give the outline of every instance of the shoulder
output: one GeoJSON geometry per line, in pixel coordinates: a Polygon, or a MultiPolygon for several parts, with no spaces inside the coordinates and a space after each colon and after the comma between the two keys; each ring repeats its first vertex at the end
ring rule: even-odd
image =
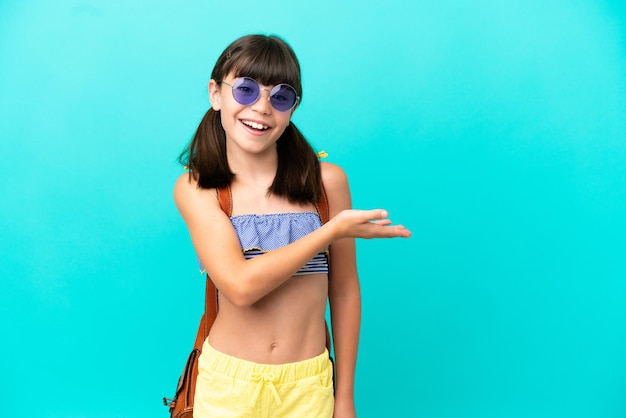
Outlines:
{"type": "Polygon", "coordinates": [[[179,200],[184,200],[184,198],[194,195],[195,191],[198,187],[197,182],[190,173],[187,172],[179,176],[174,185],[174,198],[177,204],[179,200]]]}
{"type": "Polygon", "coordinates": [[[348,190],[348,181],[347,176],[345,172],[342,168],[337,165],[331,163],[325,162],[321,162],[320,165],[321,175],[323,183],[327,191],[334,190],[348,190]]]}
{"type": "Polygon", "coordinates": [[[351,199],[349,186],[347,176],[344,170],[340,167],[332,163],[322,162],[320,165],[322,179],[329,203],[331,218],[340,211],[351,207],[351,199]]]}
{"type": "Polygon", "coordinates": [[[175,181],[173,193],[176,205],[181,213],[193,208],[205,210],[210,210],[219,206],[215,189],[203,189],[198,187],[197,180],[189,173],[184,173],[175,181]]]}

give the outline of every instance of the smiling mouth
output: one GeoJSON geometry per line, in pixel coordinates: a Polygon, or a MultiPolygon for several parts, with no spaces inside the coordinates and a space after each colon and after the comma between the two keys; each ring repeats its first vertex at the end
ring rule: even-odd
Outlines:
{"type": "Polygon", "coordinates": [[[264,131],[269,129],[269,126],[254,122],[253,121],[241,120],[242,123],[247,126],[253,129],[261,131],[264,131]]]}

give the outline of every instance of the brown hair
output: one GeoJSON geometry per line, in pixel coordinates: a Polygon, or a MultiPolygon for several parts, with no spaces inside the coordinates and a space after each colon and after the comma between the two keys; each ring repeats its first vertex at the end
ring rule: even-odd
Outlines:
{"type": "MultiPolygon", "coordinates": [[[[237,77],[250,77],[265,85],[272,85],[286,83],[294,87],[301,101],[302,91],[300,68],[296,55],[288,44],[277,36],[249,35],[238,39],[229,45],[222,53],[215,64],[211,78],[220,83],[231,71],[237,77]]],[[[321,195],[321,176],[319,162],[314,150],[291,121],[277,142],[278,162],[277,172],[273,182],[267,192],[286,197],[290,202],[309,203],[316,203],[321,195]]],[[[199,187],[207,189],[225,187],[231,183],[235,175],[229,168],[226,153],[226,135],[221,123],[220,112],[210,108],[204,116],[191,142],[179,157],[179,161],[188,167],[193,178],[198,181],[199,187]]]]}

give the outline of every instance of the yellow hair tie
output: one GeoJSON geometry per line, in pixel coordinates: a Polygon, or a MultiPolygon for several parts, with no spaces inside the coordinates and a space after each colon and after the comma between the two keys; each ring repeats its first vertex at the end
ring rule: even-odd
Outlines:
{"type": "Polygon", "coordinates": [[[326,151],[322,150],[317,153],[317,157],[320,158],[326,158],[328,157],[328,153],[326,151]]]}

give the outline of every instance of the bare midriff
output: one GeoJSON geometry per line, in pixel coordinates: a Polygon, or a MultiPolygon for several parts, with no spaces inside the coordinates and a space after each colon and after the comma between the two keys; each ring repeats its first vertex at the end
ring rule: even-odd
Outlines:
{"type": "Polygon", "coordinates": [[[326,338],[325,321],[326,304],[328,292],[328,276],[324,274],[312,274],[310,275],[294,276],[251,306],[242,308],[236,306],[222,296],[219,301],[219,312],[209,336],[211,346],[219,351],[237,358],[264,364],[282,364],[300,361],[317,356],[324,351],[326,338]]]}

